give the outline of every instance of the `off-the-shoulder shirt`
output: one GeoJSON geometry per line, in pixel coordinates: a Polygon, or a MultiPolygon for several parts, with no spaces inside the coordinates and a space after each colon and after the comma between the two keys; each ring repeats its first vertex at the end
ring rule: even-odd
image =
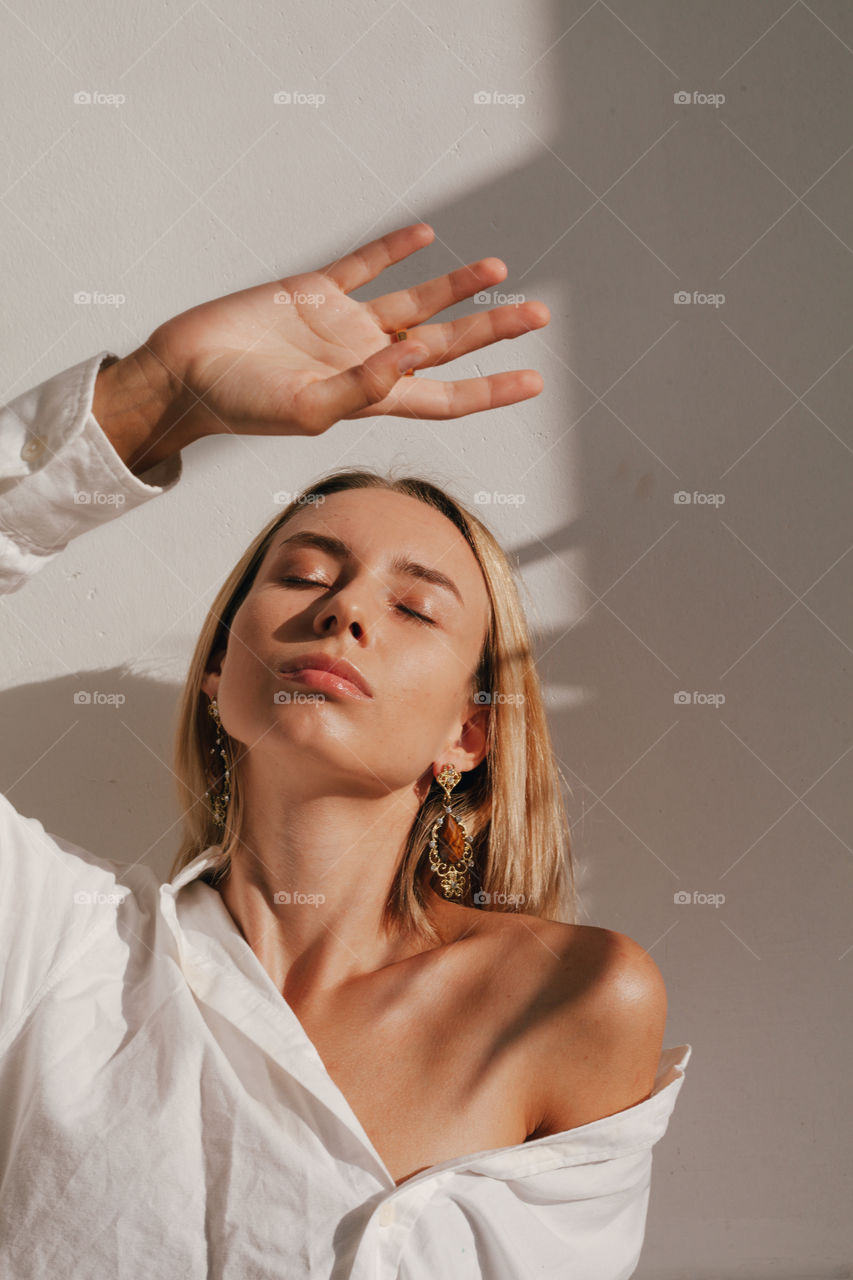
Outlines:
{"type": "MultiPolygon", "coordinates": [[[[643,1245],[653,1148],[667,1128],[692,1050],[689,1043],[663,1049],[651,1096],[620,1113],[518,1145],[470,1153],[432,1166],[397,1185],[299,1021],[237,927],[218,892],[202,878],[217,849],[211,845],[165,884],[143,864],[99,857],[52,832],[0,796],[0,1275],[18,1280],[207,1280],[302,1280],[311,1276],[340,1280],[620,1280],[633,1274],[643,1245]]],[[[183,473],[180,454],[135,477],[121,460],[90,411],[95,378],[105,351],[48,380],[0,410],[0,592],[15,592],[72,538],[174,488],[183,473]]]]}

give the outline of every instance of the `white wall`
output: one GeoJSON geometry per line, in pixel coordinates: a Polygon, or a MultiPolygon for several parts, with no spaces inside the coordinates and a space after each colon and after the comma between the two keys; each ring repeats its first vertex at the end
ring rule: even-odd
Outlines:
{"type": "Polygon", "coordinates": [[[0,184],[5,290],[1,397],[8,398],[104,346],[125,354],[165,318],[201,300],[311,266],[396,226],[427,219],[438,232],[432,246],[382,280],[385,290],[494,253],[511,268],[504,288],[546,301],[554,316],[547,330],[455,363],[454,378],[511,367],[540,369],[547,389],[529,403],[446,424],[392,420],[340,424],[320,440],[214,439],[190,447],[179,489],[75,543],[22,592],[3,601],[2,785],[19,810],[98,853],[167,868],[177,843],[169,750],[178,688],[199,626],[222,577],[274,509],[273,493],[299,486],[341,461],[384,465],[402,459],[470,500],[480,490],[523,494],[522,504],[492,504],[485,517],[522,565],[570,801],[586,921],[626,931],[655,955],[671,997],[666,1043],[692,1042],[695,1051],[670,1129],[658,1147],[641,1280],[851,1276],[848,1070],[853,927],[851,923],[851,609],[851,155],[853,7],[834,2],[496,3],[221,4],[217,0],[127,8],[12,2],[2,13],[0,184]],[[130,662],[121,712],[72,705],[75,688],[110,690],[130,662]],[[78,290],[125,294],[120,307],[74,305],[78,290]],[[326,94],[322,106],[274,104],[279,90],[326,94]],[[77,91],[125,95],[122,105],[74,104],[77,91]],[[475,103],[478,90],[526,95],[521,105],[475,103]],[[675,304],[677,290],[725,296],[721,304],[675,304]],[[726,895],[721,905],[675,903],[675,892],[726,895]],[[723,496],[724,503],[675,504],[676,491],[723,496]],[[725,98],[724,103],[674,103],[677,91],[725,98]]]}

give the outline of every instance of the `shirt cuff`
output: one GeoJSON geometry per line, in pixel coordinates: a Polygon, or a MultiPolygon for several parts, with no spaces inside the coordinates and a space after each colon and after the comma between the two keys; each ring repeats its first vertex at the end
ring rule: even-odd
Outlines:
{"type": "Polygon", "coordinates": [[[59,449],[79,432],[92,405],[97,374],[105,359],[118,360],[114,352],[102,351],[81,362],[56,374],[0,407],[0,481],[32,474],[45,466],[59,449]]]}
{"type": "Polygon", "coordinates": [[[102,352],[52,378],[0,409],[0,577],[5,578],[5,589],[13,589],[74,538],[175,487],[182,475],[183,466],[180,452],[153,465],[137,476],[126,466],[91,412],[96,374],[108,352],[102,352]]]}

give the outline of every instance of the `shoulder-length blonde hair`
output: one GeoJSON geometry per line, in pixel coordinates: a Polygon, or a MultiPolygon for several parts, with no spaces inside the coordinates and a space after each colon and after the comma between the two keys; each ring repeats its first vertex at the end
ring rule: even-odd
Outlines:
{"type": "MultiPolygon", "coordinates": [[[[394,479],[367,468],[333,470],[301,492],[260,531],[227,577],[207,614],[192,657],[179,708],[174,747],[174,766],[183,821],[182,841],[172,867],[172,876],[211,844],[221,849],[205,877],[213,885],[226,874],[241,831],[242,803],[238,746],[223,732],[223,743],[229,762],[230,798],[224,830],[215,825],[209,797],[222,787],[222,758],[214,752],[215,728],[201,684],[212,656],[227,645],[230,624],[247,594],[276,532],[308,504],[342,490],[379,488],[414,497],[444,514],[465,537],[481,568],[491,604],[490,625],[470,692],[478,703],[490,705],[486,756],[476,768],[464,773],[451,798],[453,813],[466,824],[474,856],[471,880],[479,908],[494,911],[520,910],[532,915],[575,923],[577,907],[569,825],[526,621],[510,563],[493,535],[478,517],[429,480],[410,476],[394,479]]],[[[431,828],[443,812],[443,793],[435,783],[414,820],[385,908],[386,926],[417,935],[434,946],[440,937],[430,921],[420,883],[425,868],[431,828]]]]}

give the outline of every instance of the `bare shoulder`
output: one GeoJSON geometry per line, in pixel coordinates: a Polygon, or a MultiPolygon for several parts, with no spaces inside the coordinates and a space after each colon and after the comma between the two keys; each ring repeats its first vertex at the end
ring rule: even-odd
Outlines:
{"type": "Polygon", "coordinates": [[[650,1096],[663,1044],[667,1010],[665,981],[655,961],[642,945],[619,931],[593,926],[567,924],[520,914],[503,931],[508,939],[513,936],[514,965],[530,1015],[528,1042],[533,1088],[529,1102],[529,1135],[537,1137],[575,1127],[631,1107],[650,1096]]]}
{"type": "Polygon", "coordinates": [[[554,979],[550,994],[561,1004],[574,1001],[580,996],[594,997],[597,1005],[603,1001],[617,1012],[663,1003],[666,1009],[666,992],[663,977],[655,961],[642,945],[624,933],[603,927],[563,923],[522,913],[493,913],[489,924],[500,940],[500,948],[518,969],[519,947],[524,951],[524,969],[539,978],[549,975],[554,979]]]}

